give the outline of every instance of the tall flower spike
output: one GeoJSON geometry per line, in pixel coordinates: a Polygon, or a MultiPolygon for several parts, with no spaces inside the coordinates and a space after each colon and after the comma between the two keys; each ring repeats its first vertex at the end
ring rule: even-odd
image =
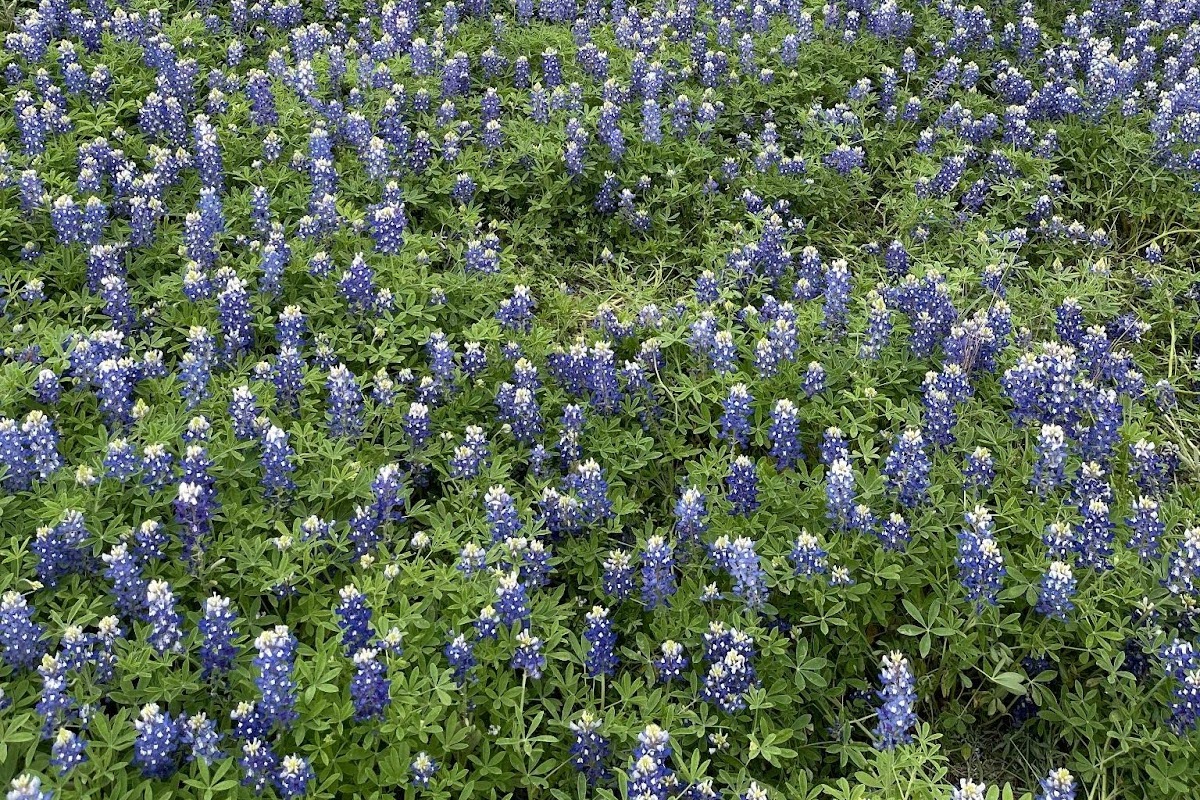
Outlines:
{"type": "Polygon", "coordinates": [[[878,721],[875,731],[875,746],[882,750],[890,750],[912,741],[911,731],[917,721],[914,709],[917,698],[914,678],[907,659],[897,650],[884,657],[879,677],[880,687],[875,693],[880,702],[878,710],[878,721]]]}

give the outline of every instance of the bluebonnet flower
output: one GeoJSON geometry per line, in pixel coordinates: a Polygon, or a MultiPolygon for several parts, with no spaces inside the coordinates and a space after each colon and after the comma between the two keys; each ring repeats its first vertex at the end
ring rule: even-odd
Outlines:
{"type": "Polygon", "coordinates": [[[421,449],[431,436],[429,413],[429,406],[418,402],[412,402],[404,417],[403,424],[405,432],[409,439],[410,447],[413,451],[421,449]]]}
{"type": "Polygon", "coordinates": [[[362,648],[354,653],[353,657],[355,672],[350,685],[351,697],[355,711],[355,720],[360,721],[381,717],[390,703],[390,691],[391,681],[387,677],[386,666],[378,660],[378,649],[362,648]]]}
{"type": "Polygon", "coordinates": [[[850,461],[851,457],[847,442],[843,431],[836,427],[828,427],[823,434],[820,450],[820,461],[827,466],[831,466],[834,462],[840,459],[850,461]]]}
{"type": "Polygon", "coordinates": [[[1070,772],[1064,768],[1058,768],[1051,771],[1048,776],[1040,781],[1040,791],[1037,800],[1075,800],[1077,783],[1070,772]]]}
{"type": "Polygon", "coordinates": [[[234,434],[240,440],[253,440],[258,434],[256,421],[260,413],[258,408],[256,399],[249,386],[244,385],[234,388],[228,408],[228,412],[233,425],[234,434]]]}
{"type": "Polygon", "coordinates": [[[755,350],[755,367],[761,378],[770,378],[777,374],[782,364],[794,361],[798,344],[797,332],[794,317],[788,303],[787,315],[775,318],[767,332],[767,336],[757,342],[755,350]]]}
{"type": "Polygon", "coordinates": [[[604,561],[602,584],[604,593],[618,601],[624,600],[632,594],[634,568],[631,555],[628,551],[612,550],[604,561]]]}
{"type": "Polygon", "coordinates": [[[24,437],[30,472],[35,472],[43,479],[47,479],[62,466],[61,456],[58,452],[59,435],[52,419],[40,410],[34,409],[27,414],[21,427],[21,431],[24,437]]]}
{"type": "Polygon", "coordinates": [[[1082,502],[1080,509],[1082,519],[1077,529],[1076,545],[1080,564],[1099,570],[1111,569],[1115,535],[1115,525],[1110,518],[1108,504],[1098,498],[1082,502]]]}
{"type": "Polygon", "coordinates": [[[33,610],[21,594],[13,590],[8,590],[0,600],[0,644],[3,648],[4,661],[15,669],[29,669],[39,662],[44,651],[39,642],[45,633],[43,626],[33,621],[33,610]]]}
{"type": "Polygon", "coordinates": [[[474,656],[474,645],[463,634],[457,634],[451,638],[442,651],[453,671],[453,676],[456,682],[461,686],[465,685],[470,672],[476,664],[476,660],[474,656]]]}
{"type": "Polygon", "coordinates": [[[254,681],[260,693],[260,700],[257,704],[257,709],[268,725],[276,724],[283,728],[289,728],[298,716],[295,710],[296,696],[296,684],[293,673],[297,642],[286,625],[276,625],[274,629],[264,630],[254,642],[258,653],[253,663],[259,672],[254,681]]]}
{"type": "Polygon", "coordinates": [[[501,385],[495,401],[500,413],[499,417],[508,427],[518,442],[533,444],[542,431],[542,420],[541,411],[533,390],[524,386],[518,387],[506,382],[501,385]]]}
{"type": "Polygon", "coordinates": [[[1170,726],[1177,734],[1183,736],[1195,728],[1200,721],[1200,662],[1200,655],[1193,644],[1176,638],[1172,643],[1161,650],[1160,654],[1164,675],[1175,682],[1172,693],[1170,726]]]}
{"type": "Polygon", "coordinates": [[[766,601],[767,589],[764,582],[765,574],[761,567],[760,560],[755,550],[754,541],[746,537],[740,537],[730,542],[727,536],[722,536],[710,549],[716,565],[730,574],[734,582],[733,589],[734,595],[744,600],[748,609],[760,609],[766,601]]]}
{"type": "Polygon", "coordinates": [[[819,363],[814,361],[809,364],[806,371],[803,384],[803,390],[807,398],[811,398],[825,389],[826,372],[823,366],[819,363]]]}
{"type": "Polygon", "coordinates": [[[59,642],[59,651],[58,658],[63,663],[65,671],[81,671],[93,656],[93,637],[85,633],[82,627],[75,625],[67,625],[64,630],[59,642]]]}
{"type": "Polygon", "coordinates": [[[588,358],[588,367],[585,377],[586,386],[589,392],[589,403],[603,415],[610,415],[619,409],[622,397],[617,376],[614,353],[609,342],[596,342],[591,349],[588,358]]]}
{"type": "Polygon", "coordinates": [[[523,629],[528,626],[530,614],[525,586],[520,581],[518,572],[514,571],[501,577],[496,590],[496,611],[501,622],[506,626],[510,627],[519,623],[523,629]]]}
{"type": "Polygon", "coordinates": [[[1175,552],[1171,555],[1167,579],[1165,585],[1172,594],[1185,598],[1195,597],[1200,586],[1200,527],[1193,527],[1186,530],[1175,552]]]}
{"type": "MultiPolygon", "coordinates": [[[[1162,379],[1154,384],[1155,394],[1155,404],[1160,413],[1166,414],[1172,411],[1178,406],[1178,402],[1175,390],[1171,383],[1166,379],[1162,379]]],[[[40,402],[47,402],[41,399],[40,402]]]]}
{"type": "Polygon", "coordinates": [[[55,737],[51,752],[51,764],[63,775],[70,773],[73,769],[87,761],[86,749],[88,742],[83,737],[64,727],[59,729],[55,737]]]}
{"type": "Polygon", "coordinates": [[[1071,599],[1075,593],[1077,583],[1070,565],[1063,561],[1053,561],[1043,578],[1040,587],[1036,610],[1054,619],[1066,620],[1074,605],[1071,599]]]}
{"type": "Polygon", "coordinates": [[[243,743],[262,738],[268,734],[270,728],[270,724],[259,711],[257,703],[248,701],[240,701],[229,714],[232,725],[231,734],[243,743]]]}
{"type": "Polygon", "coordinates": [[[824,156],[822,161],[825,166],[837,172],[842,176],[846,176],[856,169],[861,168],[865,162],[865,153],[862,147],[856,146],[852,147],[843,143],[836,146],[834,150],[824,156]]]}
{"type": "Polygon", "coordinates": [[[363,400],[361,391],[356,378],[345,365],[339,363],[330,370],[326,383],[327,401],[327,414],[331,436],[342,439],[355,439],[363,432],[363,400]]]}
{"type": "Polygon", "coordinates": [[[846,527],[855,502],[855,478],[853,470],[849,462],[843,457],[838,457],[829,467],[826,477],[826,515],[840,527],[846,527]]]}
{"type": "Polygon", "coordinates": [[[477,572],[483,572],[487,564],[487,551],[473,542],[468,542],[462,546],[462,551],[458,556],[458,570],[468,577],[473,576],[477,572]]]}
{"type": "Polygon", "coordinates": [[[669,683],[673,680],[681,678],[684,671],[690,663],[681,644],[672,640],[668,640],[661,645],[661,656],[651,661],[660,682],[669,683]]]}
{"type": "Polygon", "coordinates": [[[495,609],[492,605],[486,605],[480,611],[479,616],[475,622],[476,633],[477,639],[497,639],[498,635],[500,620],[495,609]]]}
{"type": "Polygon", "coordinates": [[[671,544],[661,536],[655,535],[647,540],[642,557],[642,600],[648,610],[663,606],[669,606],[671,597],[675,594],[677,587],[675,575],[675,560],[671,544]]]}
{"type": "Polygon", "coordinates": [[[286,494],[296,487],[291,477],[294,467],[292,461],[296,453],[288,442],[287,433],[275,425],[269,425],[262,437],[261,446],[262,482],[267,496],[278,497],[286,494]]]}
{"type": "Polygon", "coordinates": [[[222,734],[217,730],[215,721],[210,719],[204,712],[191,715],[181,715],[177,722],[182,746],[188,749],[187,760],[191,762],[197,761],[209,765],[225,757],[225,753],[220,748],[222,734]]]}
{"type": "Polygon", "coordinates": [[[435,774],[438,770],[438,763],[425,752],[419,752],[414,759],[410,767],[413,785],[418,788],[425,788],[429,787],[435,774]]]}
{"type": "Polygon", "coordinates": [[[987,793],[987,788],[985,783],[962,778],[959,782],[959,786],[951,789],[951,800],[985,800],[987,793]]]}
{"type": "Polygon", "coordinates": [[[515,670],[520,670],[528,677],[536,680],[540,678],[546,664],[546,658],[542,651],[542,641],[538,638],[531,635],[528,630],[521,630],[516,637],[516,648],[509,665],[515,670]]]}
{"type": "Polygon", "coordinates": [[[360,252],[355,254],[350,265],[343,273],[337,285],[338,294],[345,299],[350,310],[358,314],[366,314],[383,310],[379,305],[380,294],[376,288],[374,271],[367,263],[364,255],[360,252]]]}
{"type": "Polygon", "coordinates": [[[1073,529],[1070,524],[1061,522],[1053,522],[1048,525],[1042,537],[1043,543],[1046,547],[1051,558],[1057,560],[1066,560],[1078,548],[1073,529]]]}
{"type": "Polygon", "coordinates": [[[962,471],[964,482],[967,488],[980,489],[986,489],[990,488],[995,478],[995,461],[989,449],[982,447],[978,447],[966,457],[962,471]]]}
{"type": "Polygon", "coordinates": [[[724,412],[720,419],[721,428],[720,438],[730,441],[737,447],[745,447],[748,442],[750,427],[751,404],[753,399],[747,386],[739,383],[731,387],[729,394],[723,406],[724,412]]]}
{"type": "Polygon", "coordinates": [[[914,708],[917,700],[914,678],[907,659],[897,650],[884,657],[879,675],[880,687],[875,693],[880,703],[877,711],[878,722],[874,732],[876,747],[881,750],[890,750],[912,741],[911,729],[916,725],[917,719],[914,708]]]}
{"type": "Polygon", "coordinates": [[[729,374],[737,370],[738,351],[731,332],[727,331],[718,331],[712,337],[711,344],[708,349],[709,361],[712,368],[717,374],[729,374]]]}
{"type": "Polygon", "coordinates": [[[203,616],[197,625],[201,637],[200,648],[200,658],[203,676],[224,675],[232,669],[238,650],[233,641],[235,635],[233,626],[237,618],[229,598],[215,595],[206,599],[203,616]]]}
{"type": "MultiPolygon", "coordinates": [[[[181,361],[179,369],[179,379],[182,385],[181,392],[189,408],[196,406],[200,401],[208,397],[215,343],[208,330],[201,326],[193,326],[188,333],[188,349],[181,361]]],[[[114,368],[110,372],[112,381],[122,377],[119,371],[114,368]]]]}
{"type": "Polygon", "coordinates": [[[738,515],[749,516],[759,507],[758,492],[758,478],[755,464],[748,456],[739,456],[731,465],[729,472],[726,477],[727,497],[732,506],[732,513],[738,515]]]}
{"type": "Polygon", "coordinates": [[[549,559],[552,554],[543,541],[535,539],[529,543],[528,547],[523,550],[523,563],[520,568],[521,579],[531,586],[540,587],[548,584],[547,576],[550,571],[549,559]]]}
{"type": "Polygon", "coordinates": [[[212,516],[219,507],[214,480],[209,473],[212,463],[204,447],[197,445],[189,445],[181,462],[182,476],[176,499],[173,504],[176,521],[185,528],[182,535],[185,555],[191,557],[212,531],[212,516]]]}
{"type": "Polygon", "coordinates": [[[102,556],[102,561],[106,564],[105,577],[112,582],[112,591],[117,609],[126,616],[139,616],[145,607],[148,585],[142,576],[142,567],[138,560],[129,549],[127,544],[123,542],[113,546],[110,551],[102,556]]]}
{"type": "Polygon", "coordinates": [[[231,359],[253,349],[253,315],[250,306],[246,282],[234,275],[229,275],[222,290],[217,294],[218,316],[223,337],[223,353],[226,359],[231,359]]]}
{"type": "Polygon", "coordinates": [[[860,358],[871,360],[878,358],[883,348],[887,346],[892,332],[891,312],[883,296],[876,290],[872,290],[867,297],[868,312],[867,327],[865,333],[866,340],[860,345],[859,352],[860,358]]]}
{"type": "Polygon", "coordinates": [[[1039,494],[1043,496],[1059,486],[1064,479],[1067,450],[1064,430],[1060,425],[1047,424],[1042,426],[1037,442],[1037,461],[1034,468],[1033,483],[1039,494]]]}
{"type": "Polygon", "coordinates": [[[484,507],[487,521],[491,530],[493,544],[501,542],[518,534],[523,526],[514,501],[501,485],[490,487],[484,498],[484,507]]]}
{"type": "Polygon", "coordinates": [[[638,743],[633,752],[632,764],[628,772],[628,793],[630,797],[643,798],[647,800],[667,800],[676,784],[674,772],[669,768],[669,760],[671,755],[670,738],[666,731],[654,724],[646,727],[638,737],[638,743]]]}
{"type": "Polygon", "coordinates": [[[256,795],[260,795],[274,783],[278,765],[278,759],[269,744],[260,739],[256,738],[243,743],[241,756],[238,760],[238,764],[243,772],[242,785],[251,788],[256,795]]]}
{"type": "Polygon", "coordinates": [[[0,418],[0,467],[2,474],[0,485],[11,492],[21,491],[29,487],[31,477],[34,471],[29,459],[28,445],[17,421],[9,418],[0,418]]]}
{"type": "Polygon", "coordinates": [[[157,492],[169,486],[172,476],[171,469],[173,461],[173,457],[162,444],[151,444],[144,447],[140,468],[142,475],[142,484],[152,492],[157,492]]]}
{"type": "Polygon", "coordinates": [[[522,331],[527,333],[532,329],[533,313],[537,304],[528,286],[519,283],[514,288],[512,297],[501,301],[495,316],[505,329],[516,331],[522,331]]]}
{"type": "Polygon", "coordinates": [[[82,513],[74,509],[65,513],[62,520],[53,526],[38,528],[30,548],[38,559],[35,569],[38,579],[48,587],[56,587],[61,579],[71,574],[86,572],[90,562],[88,534],[82,513]]]}
{"type": "Polygon", "coordinates": [[[702,536],[708,528],[705,495],[694,487],[688,487],[676,502],[674,511],[676,519],[675,526],[676,535],[681,543],[688,543],[699,544],[702,536]]]}
{"type": "Polygon", "coordinates": [[[176,722],[168,712],[163,712],[157,704],[151,703],[142,707],[138,718],[134,722],[136,733],[134,744],[134,763],[140,766],[143,776],[164,780],[172,776],[178,768],[178,753],[180,744],[179,733],[176,722]]]}
{"type": "Polygon", "coordinates": [[[1166,447],[1160,449],[1155,443],[1143,438],[1129,446],[1130,460],[1130,472],[1139,487],[1147,494],[1153,496],[1160,495],[1173,480],[1178,456],[1174,451],[1166,447]]]}
{"type": "Polygon", "coordinates": [[[366,647],[375,634],[371,626],[372,613],[366,602],[366,597],[354,585],[347,585],[339,591],[341,602],[337,608],[338,626],[342,632],[342,644],[348,654],[354,654],[366,647]]]}
{"type": "Polygon", "coordinates": [[[275,780],[276,788],[281,798],[285,799],[301,797],[307,794],[309,783],[315,779],[315,773],[307,760],[295,754],[284,756],[280,763],[280,770],[275,780]]]}
{"type": "Polygon", "coordinates": [[[767,434],[772,442],[771,456],[775,459],[777,469],[781,471],[788,469],[796,463],[803,460],[802,442],[800,441],[798,411],[793,402],[787,399],[777,401],[771,415],[772,423],[767,434]]]}
{"type": "Polygon", "coordinates": [[[24,773],[11,780],[10,789],[6,796],[7,800],[53,800],[53,792],[49,790],[43,791],[41,787],[41,779],[28,773],[24,773]]]}
{"type": "Polygon", "coordinates": [[[824,574],[828,571],[827,554],[816,537],[806,531],[802,531],[798,537],[789,555],[796,575],[805,578],[810,578],[816,575],[824,574]]]}
{"type": "Polygon", "coordinates": [[[695,295],[697,303],[703,305],[710,305],[717,302],[719,298],[719,284],[715,275],[711,270],[704,270],[696,280],[695,289],[695,295]]]}
{"type": "Polygon", "coordinates": [[[608,739],[600,733],[601,723],[590,712],[585,710],[577,721],[571,722],[569,727],[575,737],[571,745],[569,755],[576,771],[583,773],[589,785],[593,786],[605,779],[608,771],[604,763],[610,753],[610,744],[608,739]]]}
{"type": "Polygon", "coordinates": [[[597,524],[613,516],[612,502],[608,495],[608,484],[604,477],[604,471],[594,459],[589,459],[576,466],[575,471],[564,481],[564,486],[575,493],[579,501],[579,515],[584,524],[597,524]]]}
{"type": "Polygon", "coordinates": [[[757,674],[752,662],[755,653],[753,641],[749,635],[735,629],[725,627],[723,623],[713,622],[704,637],[705,643],[704,659],[709,665],[701,691],[701,699],[715,705],[724,712],[732,714],[746,707],[745,696],[749,689],[757,684],[757,674]]]}
{"type": "Polygon", "coordinates": [[[151,626],[149,642],[156,652],[160,654],[182,650],[182,633],[179,627],[182,619],[175,608],[175,599],[169,585],[164,581],[156,581],[149,582],[147,590],[147,619],[151,626]]]}
{"type": "Polygon", "coordinates": [[[67,679],[67,669],[62,659],[49,654],[44,654],[37,671],[42,680],[41,694],[34,710],[43,718],[42,737],[47,738],[61,726],[78,721],[79,713],[76,701],[71,697],[67,679]]]}
{"type": "Polygon", "coordinates": [[[1159,517],[1159,503],[1152,498],[1142,495],[1133,503],[1132,516],[1126,519],[1126,523],[1132,533],[1129,543],[1129,547],[1136,550],[1141,560],[1156,561],[1160,555],[1160,540],[1165,532],[1165,525],[1159,517]]]}
{"type": "Polygon", "coordinates": [[[978,506],[973,511],[966,514],[966,525],[958,535],[958,553],[956,560],[960,581],[966,593],[967,601],[975,603],[977,611],[981,611],[984,604],[996,605],[998,593],[1006,573],[1003,557],[999,547],[992,536],[993,526],[991,514],[984,507],[978,506]]]}
{"type": "Polygon", "coordinates": [[[900,513],[892,513],[883,522],[878,533],[885,549],[891,551],[900,552],[904,550],[911,539],[911,531],[908,523],[900,513]]]}
{"type": "Polygon", "coordinates": [[[600,606],[594,606],[586,616],[587,626],[583,635],[589,646],[585,659],[585,670],[590,677],[597,677],[613,674],[614,670],[618,663],[615,648],[617,638],[608,615],[608,610],[600,606]]]}
{"type": "Polygon", "coordinates": [[[931,462],[924,448],[924,440],[920,430],[908,428],[898,437],[884,464],[883,473],[890,488],[897,492],[899,502],[904,506],[910,508],[915,507],[925,500],[928,494],[931,462]]]}

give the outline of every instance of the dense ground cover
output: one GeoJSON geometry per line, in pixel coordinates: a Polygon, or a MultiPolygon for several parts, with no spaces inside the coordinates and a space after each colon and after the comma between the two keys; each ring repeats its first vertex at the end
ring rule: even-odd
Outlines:
{"type": "Polygon", "coordinates": [[[1197,279],[1200,3],[1057,4],[761,3],[491,2],[157,3],[45,0],[10,10],[1,61],[6,109],[0,121],[0,554],[0,772],[13,800],[54,797],[721,797],[1185,797],[1200,789],[1196,403],[1197,279]]]}

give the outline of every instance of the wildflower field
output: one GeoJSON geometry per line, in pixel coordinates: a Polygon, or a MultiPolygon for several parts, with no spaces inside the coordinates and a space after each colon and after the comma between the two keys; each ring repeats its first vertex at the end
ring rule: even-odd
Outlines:
{"type": "Polygon", "coordinates": [[[39,0],[0,8],[0,779],[9,800],[277,798],[752,800],[919,798],[946,800],[1170,800],[1200,796],[1200,261],[1200,0],[956,3],[951,0],[435,0],[39,0]]]}

